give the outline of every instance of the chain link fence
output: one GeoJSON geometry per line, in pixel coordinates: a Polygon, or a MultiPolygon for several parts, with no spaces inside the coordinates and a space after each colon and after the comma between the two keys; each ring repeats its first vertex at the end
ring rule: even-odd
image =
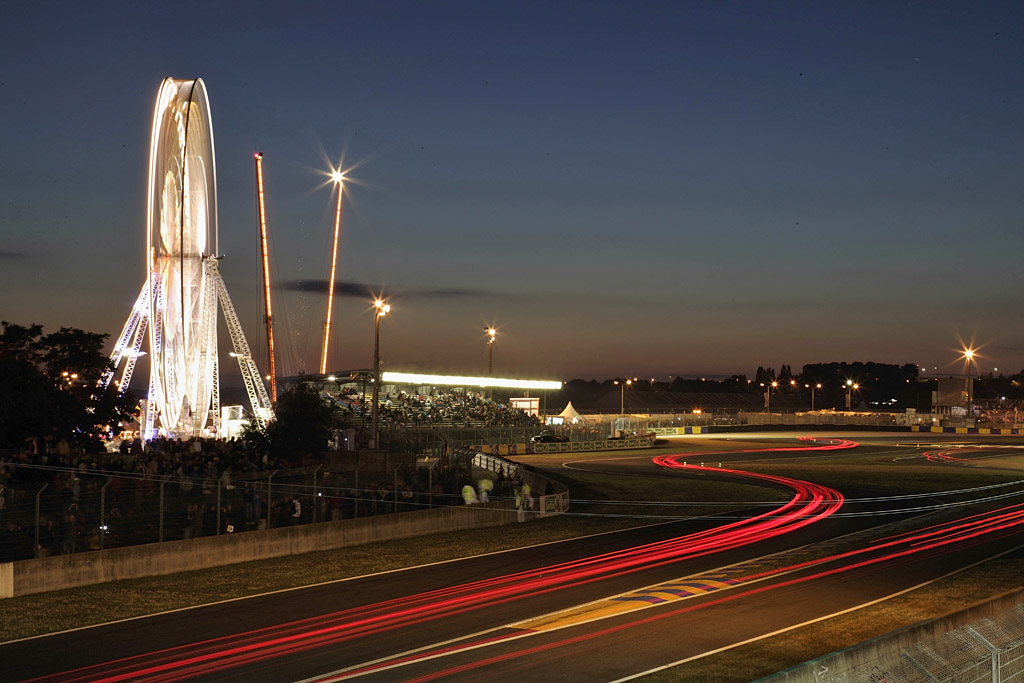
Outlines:
{"type": "Polygon", "coordinates": [[[329,470],[324,466],[236,475],[215,471],[192,476],[156,475],[73,468],[42,467],[8,462],[5,467],[15,475],[0,491],[4,505],[0,512],[0,562],[142,544],[395,513],[431,507],[461,504],[460,487],[473,479],[472,453],[454,448],[446,455],[443,469],[439,457],[421,462],[395,459],[390,467],[329,470]]]}
{"type": "Polygon", "coordinates": [[[758,683],[1024,683],[1024,602],[1024,594],[1020,594],[1016,604],[991,616],[975,619],[966,624],[937,634],[931,633],[928,624],[896,632],[762,679],[758,683]],[[919,639],[908,638],[907,632],[916,629],[921,635],[919,639]]]}

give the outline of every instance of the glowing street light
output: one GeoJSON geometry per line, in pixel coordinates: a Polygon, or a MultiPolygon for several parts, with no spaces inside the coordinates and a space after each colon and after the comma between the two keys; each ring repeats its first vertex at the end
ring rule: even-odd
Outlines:
{"type": "Polygon", "coordinates": [[[493,375],[493,347],[496,336],[496,329],[492,326],[484,328],[487,335],[488,353],[488,376],[493,375]]]}
{"type": "Polygon", "coordinates": [[[971,371],[971,364],[975,357],[976,351],[972,348],[965,348],[962,357],[965,363],[965,393],[967,404],[967,413],[969,418],[971,416],[973,403],[973,389],[971,371]]]}
{"type": "Polygon", "coordinates": [[[390,310],[390,305],[378,297],[374,303],[375,313],[374,318],[375,322],[374,349],[374,378],[372,398],[372,433],[373,439],[372,448],[378,448],[379,434],[378,430],[379,420],[379,398],[380,376],[379,337],[380,321],[390,310]]]}
{"type": "Polygon", "coordinates": [[[614,384],[620,385],[620,414],[624,414],[624,390],[627,385],[632,385],[633,380],[626,380],[622,382],[615,380],[614,384]]]}
{"type": "Polygon", "coordinates": [[[848,379],[846,383],[847,388],[846,405],[846,410],[849,411],[851,410],[852,397],[853,390],[859,390],[859,383],[856,383],[852,380],[848,379]]]}
{"type": "Polygon", "coordinates": [[[766,412],[770,413],[770,393],[771,389],[778,387],[778,381],[773,381],[766,387],[765,396],[765,402],[766,412]]]}
{"type": "Polygon", "coordinates": [[[811,388],[811,412],[815,411],[814,410],[815,402],[815,390],[823,388],[821,383],[817,383],[813,385],[805,384],[805,388],[811,388]]]}

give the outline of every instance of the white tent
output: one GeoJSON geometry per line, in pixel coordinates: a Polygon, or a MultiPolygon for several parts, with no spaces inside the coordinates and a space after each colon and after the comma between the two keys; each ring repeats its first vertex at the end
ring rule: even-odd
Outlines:
{"type": "Polygon", "coordinates": [[[576,423],[581,419],[581,415],[575,409],[570,401],[565,408],[558,416],[561,417],[568,423],[576,423]]]}

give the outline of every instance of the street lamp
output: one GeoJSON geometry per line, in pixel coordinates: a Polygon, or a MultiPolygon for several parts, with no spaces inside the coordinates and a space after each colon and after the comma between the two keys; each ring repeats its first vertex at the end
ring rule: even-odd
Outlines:
{"type": "Polygon", "coordinates": [[[823,388],[821,383],[817,383],[813,385],[805,384],[805,388],[811,388],[811,412],[815,411],[814,410],[815,402],[815,390],[823,388]]]}
{"type": "Polygon", "coordinates": [[[374,345],[374,379],[372,399],[372,425],[371,430],[373,438],[372,448],[379,448],[379,432],[378,434],[379,414],[380,361],[379,352],[379,341],[380,319],[390,311],[390,305],[379,298],[374,301],[375,314],[374,318],[375,322],[374,345]]]}
{"type": "Polygon", "coordinates": [[[965,362],[965,392],[967,404],[967,416],[970,417],[972,412],[973,398],[971,371],[971,364],[976,352],[972,348],[968,348],[963,351],[963,358],[965,362]]]}
{"type": "Polygon", "coordinates": [[[765,396],[765,404],[766,412],[770,413],[770,392],[772,388],[778,388],[778,381],[773,381],[766,387],[765,396]]]}
{"type": "Polygon", "coordinates": [[[852,395],[853,391],[859,389],[859,384],[854,382],[851,380],[847,380],[846,384],[847,388],[846,405],[846,410],[851,412],[852,395]]]}
{"type": "Polygon", "coordinates": [[[488,376],[493,375],[493,346],[496,336],[496,330],[493,326],[485,328],[485,331],[487,335],[488,353],[488,376]]]}
{"type": "Polygon", "coordinates": [[[328,282],[328,298],[320,366],[320,374],[326,374],[327,361],[332,315],[333,296],[335,287],[335,276],[337,260],[337,249],[341,222],[344,187],[344,176],[340,171],[334,170],[330,175],[332,181],[338,186],[338,196],[335,215],[331,264],[330,269],[330,278],[328,282]]]}
{"type": "Polygon", "coordinates": [[[632,384],[634,380],[626,380],[622,382],[614,381],[614,384],[620,385],[620,414],[624,414],[624,391],[626,386],[632,384]]]}

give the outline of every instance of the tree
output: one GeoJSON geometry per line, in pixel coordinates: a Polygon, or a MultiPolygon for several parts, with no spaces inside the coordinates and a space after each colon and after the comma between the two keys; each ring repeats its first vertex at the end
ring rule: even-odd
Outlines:
{"type": "Polygon", "coordinates": [[[333,407],[321,398],[315,388],[304,382],[299,382],[279,396],[275,409],[275,419],[267,425],[265,433],[261,433],[249,426],[242,437],[258,446],[265,445],[274,457],[297,463],[304,454],[315,454],[326,449],[332,434],[333,407]]]}
{"type": "Polygon", "coordinates": [[[57,332],[44,335],[41,325],[22,326],[2,321],[3,331],[0,335],[0,447],[9,448],[21,446],[28,437],[50,438],[88,449],[100,448],[102,436],[114,429],[119,421],[128,420],[136,401],[128,395],[118,396],[114,387],[101,391],[97,385],[109,362],[101,350],[107,335],[91,333],[75,328],[62,328],[57,332]]]}

